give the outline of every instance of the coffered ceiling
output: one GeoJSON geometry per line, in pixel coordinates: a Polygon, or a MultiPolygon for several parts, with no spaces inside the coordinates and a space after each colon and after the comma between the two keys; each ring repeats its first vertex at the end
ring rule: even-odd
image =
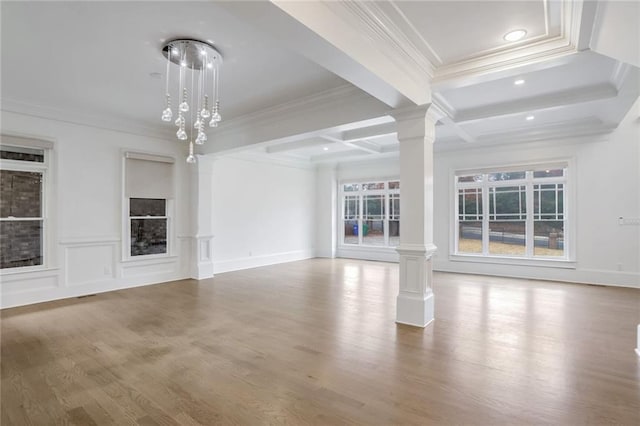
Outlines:
{"type": "Polygon", "coordinates": [[[10,111],[173,139],[174,130],[159,121],[163,98],[164,60],[159,50],[165,41],[178,37],[199,38],[215,44],[225,57],[221,98],[224,121],[203,152],[222,154],[247,149],[271,159],[284,159],[311,164],[398,155],[398,145],[390,109],[429,102],[443,114],[436,131],[436,149],[452,149],[608,132],[615,128],[639,95],[638,20],[638,2],[614,2],[541,0],[521,1],[437,1],[295,2],[274,0],[229,2],[2,2],[2,111],[10,111]],[[517,28],[527,31],[522,40],[505,41],[504,34],[517,28]]]}
{"type": "Polygon", "coordinates": [[[527,43],[561,36],[562,2],[537,1],[464,1],[448,2],[431,2],[426,9],[424,2],[402,1],[385,3],[381,2],[377,6],[394,17],[398,24],[415,42],[434,65],[441,66],[463,61],[482,55],[512,48],[527,43]],[[507,31],[526,28],[526,41],[506,43],[503,37],[507,31]]]}

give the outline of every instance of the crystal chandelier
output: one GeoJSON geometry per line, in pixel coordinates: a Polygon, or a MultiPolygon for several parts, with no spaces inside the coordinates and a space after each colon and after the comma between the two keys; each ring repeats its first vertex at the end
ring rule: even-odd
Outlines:
{"type": "Polygon", "coordinates": [[[186,159],[187,163],[195,163],[194,144],[202,146],[208,139],[205,129],[209,127],[216,128],[221,120],[219,96],[219,78],[222,56],[213,46],[203,41],[188,39],[177,39],[167,43],[162,50],[163,55],[167,58],[166,72],[165,76],[166,82],[166,102],[161,118],[164,122],[173,122],[177,128],[176,137],[182,141],[189,140],[189,155],[186,159]],[[177,108],[172,111],[170,88],[177,94],[176,98],[177,108]],[[172,73],[178,75],[171,80],[171,71],[176,65],[178,69],[172,73]]]}

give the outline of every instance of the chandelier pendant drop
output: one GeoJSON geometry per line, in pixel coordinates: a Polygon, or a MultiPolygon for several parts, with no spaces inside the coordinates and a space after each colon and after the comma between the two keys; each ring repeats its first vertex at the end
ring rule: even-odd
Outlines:
{"type": "Polygon", "coordinates": [[[182,141],[190,140],[189,147],[188,163],[195,163],[194,144],[202,145],[209,139],[204,129],[218,127],[220,120],[219,79],[220,69],[223,59],[219,52],[210,44],[202,41],[189,39],[177,39],[167,43],[162,50],[163,55],[167,58],[165,97],[165,108],[162,112],[161,119],[165,122],[172,122],[175,113],[177,117],[174,122],[177,128],[176,137],[182,141]],[[178,100],[178,106],[174,112],[171,107],[171,93],[172,89],[178,100]],[[171,73],[171,69],[178,66],[179,73],[171,73]],[[171,80],[171,74],[177,74],[175,81],[171,80]],[[190,78],[190,91],[187,85],[187,79],[190,78]],[[211,97],[213,106],[209,106],[211,97]],[[193,86],[197,80],[197,87],[193,86]],[[187,133],[188,128],[191,135],[187,133]],[[193,134],[196,133],[194,141],[193,134]]]}

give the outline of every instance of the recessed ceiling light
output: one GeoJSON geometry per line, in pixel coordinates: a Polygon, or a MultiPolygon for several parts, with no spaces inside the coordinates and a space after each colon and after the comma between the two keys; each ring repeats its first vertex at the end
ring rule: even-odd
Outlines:
{"type": "Polygon", "coordinates": [[[504,35],[504,38],[506,41],[513,42],[520,40],[527,34],[527,31],[522,29],[517,29],[519,30],[514,30],[509,32],[504,35]]]}
{"type": "Polygon", "coordinates": [[[535,118],[535,116],[531,115],[527,116],[526,115],[526,120],[529,121],[534,120],[535,118]]]}
{"type": "Polygon", "coordinates": [[[323,150],[325,151],[328,151],[329,149],[329,148],[325,146],[324,148],[323,146],[323,150]]]}
{"type": "Polygon", "coordinates": [[[514,85],[523,85],[525,82],[525,80],[523,79],[518,79],[514,81],[514,85]]]}

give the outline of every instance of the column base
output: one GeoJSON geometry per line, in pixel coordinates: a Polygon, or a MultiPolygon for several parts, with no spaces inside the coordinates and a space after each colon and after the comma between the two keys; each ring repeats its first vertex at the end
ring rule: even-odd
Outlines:
{"type": "Polygon", "coordinates": [[[214,277],[214,272],[212,254],[212,242],[213,236],[198,236],[193,239],[191,266],[190,274],[192,279],[196,279],[198,280],[210,278],[214,277]]]}
{"type": "Polygon", "coordinates": [[[400,293],[397,297],[397,306],[396,323],[420,327],[424,328],[434,320],[434,296],[431,291],[427,294],[423,294],[400,293]]]}

